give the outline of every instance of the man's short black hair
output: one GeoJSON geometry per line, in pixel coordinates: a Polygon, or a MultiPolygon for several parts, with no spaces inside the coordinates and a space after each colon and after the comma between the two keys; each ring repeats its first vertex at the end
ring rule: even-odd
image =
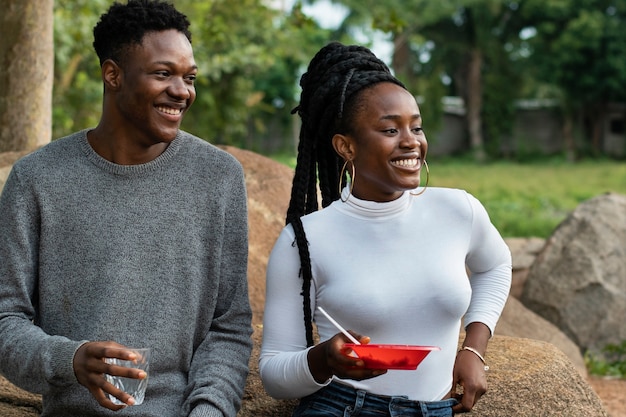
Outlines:
{"type": "Polygon", "coordinates": [[[128,0],[127,4],[114,3],[105,14],[101,16],[99,21],[93,29],[94,37],[93,45],[101,64],[107,59],[111,59],[119,63],[129,46],[141,44],[146,32],[161,31],[173,29],[183,33],[191,43],[191,34],[189,30],[190,23],[186,16],[175,9],[173,5],[160,0],[128,0]]]}

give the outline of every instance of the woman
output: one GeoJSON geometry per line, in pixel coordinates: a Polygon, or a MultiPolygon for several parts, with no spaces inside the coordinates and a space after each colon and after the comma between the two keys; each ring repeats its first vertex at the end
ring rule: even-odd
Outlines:
{"type": "Polygon", "coordinates": [[[275,398],[302,398],[293,416],[449,416],[470,410],[487,389],[484,353],[508,295],[511,279],[511,257],[507,246],[490,221],[485,209],[475,198],[462,190],[419,187],[424,173],[428,182],[427,143],[417,102],[383,63],[364,47],[332,43],[318,51],[301,80],[301,102],[296,109],[302,120],[298,156],[286,226],[277,240],[268,263],[263,345],[260,360],[261,379],[267,392],[275,398]],[[363,343],[434,345],[442,349],[430,353],[415,371],[369,369],[344,346],[348,341],[316,307],[324,309],[363,343]],[[462,349],[457,349],[462,321],[466,329],[462,349]],[[320,343],[314,344],[312,321],[316,323],[320,343]],[[321,192],[323,210],[318,210],[318,185],[321,192]],[[457,384],[463,387],[463,395],[457,394],[457,384]]]}

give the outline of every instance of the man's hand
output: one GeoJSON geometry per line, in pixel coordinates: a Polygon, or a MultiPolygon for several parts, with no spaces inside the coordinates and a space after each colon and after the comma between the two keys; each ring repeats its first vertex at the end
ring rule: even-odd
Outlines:
{"type": "Polygon", "coordinates": [[[116,411],[128,406],[134,405],[135,400],[128,394],[118,389],[106,381],[104,374],[112,375],[130,378],[143,379],[147,377],[146,371],[107,364],[104,358],[116,358],[124,360],[132,360],[137,359],[135,353],[119,343],[109,341],[87,342],[79,348],[74,356],[73,363],[74,372],[79,383],[86,387],[101,406],[111,410],[116,411]],[[117,405],[110,400],[107,394],[111,394],[127,405],[117,405]]]}

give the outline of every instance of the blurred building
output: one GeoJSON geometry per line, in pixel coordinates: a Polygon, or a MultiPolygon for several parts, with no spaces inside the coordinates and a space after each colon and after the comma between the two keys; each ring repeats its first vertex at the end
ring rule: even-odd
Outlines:
{"type": "MultiPolygon", "coordinates": [[[[561,153],[565,150],[562,119],[557,100],[537,99],[516,101],[517,112],[511,135],[500,139],[502,154],[509,155],[518,153],[551,155],[561,153]]],[[[429,146],[429,154],[436,156],[442,156],[462,153],[469,150],[469,143],[465,123],[465,108],[463,100],[458,97],[446,97],[443,99],[444,115],[439,128],[434,131],[430,130],[428,134],[429,146]]],[[[612,103],[609,108],[601,138],[600,150],[607,156],[618,158],[626,158],[626,104],[612,103]]]]}

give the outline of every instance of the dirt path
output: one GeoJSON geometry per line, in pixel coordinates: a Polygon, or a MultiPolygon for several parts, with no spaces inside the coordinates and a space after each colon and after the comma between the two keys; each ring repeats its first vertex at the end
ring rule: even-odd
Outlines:
{"type": "Polygon", "coordinates": [[[610,417],[626,417],[626,380],[600,378],[591,376],[587,379],[589,383],[600,398],[610,417]]]}

